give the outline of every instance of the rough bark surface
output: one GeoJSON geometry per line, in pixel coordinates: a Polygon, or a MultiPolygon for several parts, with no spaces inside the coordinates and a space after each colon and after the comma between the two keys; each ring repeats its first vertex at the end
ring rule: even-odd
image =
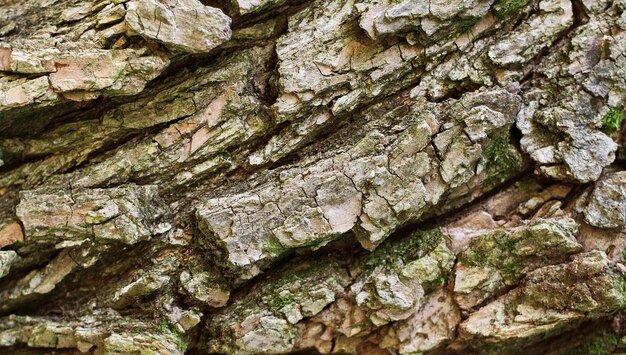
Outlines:
{"type": "Polygon", "coordinates": [[[623,142],[626,89],[626,1],[617,0],[0,0],[0,353],[182,354],[187,353],[533,354],[605,354],[626,352],[626,147],[623,142]]]}

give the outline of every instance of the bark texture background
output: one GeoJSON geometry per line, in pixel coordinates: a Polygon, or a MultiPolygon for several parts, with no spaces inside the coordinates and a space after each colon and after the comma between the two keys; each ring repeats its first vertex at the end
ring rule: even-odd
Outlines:
{"type": "Polygon", "coordinates": [[[518,354],[605,354],[626,352],[626,173],[623,117],[626,92],[626,1],[620,0],[65,0],[0,0],[0,353],[183,354],[200,353],[518,354]]]}

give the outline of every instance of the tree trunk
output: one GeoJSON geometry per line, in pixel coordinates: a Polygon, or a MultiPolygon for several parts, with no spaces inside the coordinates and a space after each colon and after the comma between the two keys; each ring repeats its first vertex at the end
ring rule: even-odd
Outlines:
{"type": "Polygon", "coordinates": [[[626,352],[626,325],[622,324],[626,300],[626,150],[623,143],[626,88],[626,1],[617,0],[229,0],[0,0],[0,353],[112,353],[165,354],[204,353],[517,354],[602,354],[626,352]]]}

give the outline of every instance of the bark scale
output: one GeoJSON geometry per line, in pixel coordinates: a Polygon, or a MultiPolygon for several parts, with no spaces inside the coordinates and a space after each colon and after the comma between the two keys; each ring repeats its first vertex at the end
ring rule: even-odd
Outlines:
{"type": "Polygon", "coordinates": [[[152,354],[209,353],[243,354],[304,352],[382,354],[618,353],[626,350],[626,330],[622,322],[626,301],[626,182],[623,116],[626,93],[626,3],[622,0],[232,0],[228,2],[189,0],[0,0],[0,350],[15,353],[129,353],[152,354]]]}

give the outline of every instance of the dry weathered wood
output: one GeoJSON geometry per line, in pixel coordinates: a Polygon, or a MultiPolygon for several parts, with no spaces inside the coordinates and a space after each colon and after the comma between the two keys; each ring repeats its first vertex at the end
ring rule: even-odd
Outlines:
{"type": "Polygon", "coordinates": [[[0,353],[48,353],[54,351],[145,354],[216,353],[240,354],[306,352],[379,354],[440,353],[618,353],[626,350],[624,315],[626,302],[626,183],[623,117],[626,94],[626,3],[622,0],[228,0],[0,0],[0,353]]]}

